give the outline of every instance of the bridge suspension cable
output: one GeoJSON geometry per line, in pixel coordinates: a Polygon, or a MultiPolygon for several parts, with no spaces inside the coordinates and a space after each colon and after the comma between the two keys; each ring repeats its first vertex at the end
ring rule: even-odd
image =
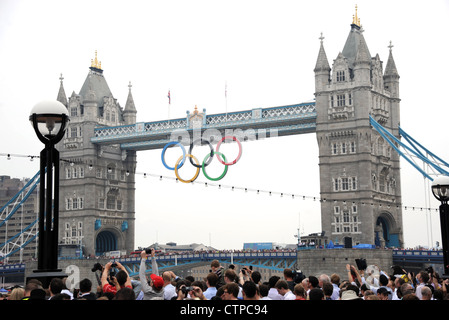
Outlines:
{"type": "MultiPolygon", "coordinates": [[[[40,170],[6,203],[0,210],[0,227],[2,227],[18,212],[33,193],[40,181],[40,170]]],[[[18,233],[5,240],[6,241],[0,244],[0,261],[12,255],[26,246],[38,237],[37,223],[38,219],[36,219],[25,227],[21,229],[18,233]]],[[[5,238],[9,235],[5,232],[5,238]]]]}
{"type": "Polygon", "coordinates": [[[430,176],[433,175],[449,175],[449,164],[423,146],[408,134],[399,126],[399,134],[404,138],[406,143],[400,140],[385,128],[382,126],[370,115],[370,122],[373,127],[395,151],[407,161],[426,178],[432,181],[435,179],[430,176]],[[430,173],[427,172],[417,164],[416,160],[422,161],[422,163],[427,165],[432,172],[430,173]],[[398,148],[402,146],[402,150],[398,148]]]}

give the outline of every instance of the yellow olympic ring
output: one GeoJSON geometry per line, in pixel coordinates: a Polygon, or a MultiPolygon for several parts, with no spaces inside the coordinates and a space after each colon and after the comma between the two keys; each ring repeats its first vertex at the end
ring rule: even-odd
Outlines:
{"type": "Polygon", "coordinates": [[[192,158],[196,163],[199,167],[197,167],[197,170],[193,178],[189,180],[182,180],[178,174],[178,166],[179,162],[183,159],[184,156],[181,156],[177,161],[174,168],[175,168],[175,174],[179,181],[186,183],[189,183],[194,181],[198,177],[200,170],[201,166],[200,166],[198,161],[196,157],[195,157],[191,154],[186,154],[186,156],[192,158]]]}

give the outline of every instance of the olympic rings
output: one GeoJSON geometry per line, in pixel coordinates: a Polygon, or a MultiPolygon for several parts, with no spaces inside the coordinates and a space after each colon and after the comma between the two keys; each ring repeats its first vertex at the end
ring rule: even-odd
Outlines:
{"type": "MultiPolygon", "coordinates": [[[[179,177],[178,172],[178,163],[184,158],[185,160],[184,156],[181,156],[177,161],[175,167],[175,174],[179,181],[186,183],[189,183],[194,181],[198,177],[200,170],[200,169],[198,166],[196,172],[193,178],[189,180],[184,180],[179,177]]],[[[199,164],[197,158],[190,154],[187,154],[186,156],[194,159],[197,164],[199,164]]]]}
{"type": "MultiPolygon", "coordinates": [[[[197,141],[201,141],[200,142],[202,146],[204,140],[209,146],[210,150],[210,157],[208,161],[205,165],[205,166],[209,165],[211,162],[213,158],[213,154],[214,152],[213,148],[211,144],[208,140],[198,139],[191,143],[189,150],[189,154],[192,154],[192,151],[194,146],[197,141]]],[[[203,160],[203,165],[201,165],[194,164],[192,158],[190,158],[190,163],[194,166],[198,168],[200,168],[203,166],[204,166],[204,162],[203,160]]]]}
{"type": "Polygon", "coordinates": [[[222,156],[223,160],[226,161],[226,157],[221,153],[217,151],[213,151],[212,154],[207,154],[203,161],[202,170],[205,177],[212,181],[216,181],[221,180],[226,174],[229,166],[225,165],[225,168],[223,172],[220,176],[216,178],[212,178],[208,176],[205,169],[206,166],[205,163],[208,156],[211,160],[212,159],[214,154],[218,154],[222,156]]]}
{"type": "Polygon", "coordinates": [[[218,151],[222,142],[228,139],[231,139],[237,142],[239,146],[239,153],[235,160],[231,162],[227,163],[223,162],[218,156],[218,154],[217,154],[217,158],[223,165],[227,165],[227,166],[235,164],[240,158],[242,154],[242,147],[240,141],[234,136],[225,136],[227,137],[223,137],[218,143],[216,149],[217,153],[218,151]]]}
{"type": "Polygon", "coordinates": [[[164,147],[162,151],[161,158],[163,164],[167,169],[176,171],[174,172],[178,180],[185,183],[189,183],[195,181],[199,174],[201,167],[205,177],[210,180],[215,181],[221,180],[227,173],[228,166],[235,164],[240,158],[242,154],[242,147],[240,141],[234,136],[226,136],[218,142],[215,152],[213,149],[211,144],[208,140],[198,139],[190,144],[189,152],[187,155],[184,147],[180,142],[174,141],[167,143],[164,147]],[[220,146],[222,142],[229,139],[233,139],[232,140],[237,142],[239,147],[239,151],[238,155],[235,160],[230,162],[226,162],[226,157],[219,150],[220,146]],[[170,167],[166,164],[165,159],[165,154],[168,147],[173,145],[177,145],[183,150],[183,154],[176,162],[175,167],[170,167]],[[208,175],[205,168],[210,164],[215,154],[216,154],[219,161],[225,166],[224,170],[221,175],[216,178],[213,178],[208,175]],[[200,141],[200,145],[204,145],[204,142],[208,144],[211,151],[207,154],[203,160],[202,164],[199,164],[197,158],[192,155],[192,152],[194,145],[198,141],[200,141]],[[185,180],[180,177],[178,171],[185,163],[186,157],[189,157],[190,162],[193,166],[197,168],[196,172],[192,178],[188,180],[185,180]]]}
{"type": "Polygon", "coordinates": [[[182,167],[185,161],[186,153],[184,146],[180,143],[176,141],[174,141],[167,143],[164,147],[161,155],[161,159],[163,164],[167,169],[171,170],[175,170],[175,168],[171,167],[168,166],[165,161],[165,156],[166,150],[169,146],[173,145],[177,145],[181,148],[183,152],[182,161],[179,165],[178,167],[178,164],[176,164],[177,168],[178,169],[182,167]]]}

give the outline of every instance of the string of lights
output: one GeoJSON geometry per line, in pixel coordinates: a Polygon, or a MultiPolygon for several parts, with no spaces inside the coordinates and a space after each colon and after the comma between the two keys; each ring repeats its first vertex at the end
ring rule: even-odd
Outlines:
{"type": "MultiPolygon", "coordinates": [[[[188,183],[191,184],[202,185],[205,187],[213,187],[224,190],[250,192],[258,194],[264,194],[270,196],[277,196],[285,198],[304,200],[308,200],[334,203],[334,205],[352,206],[356,205],[369,206],[378,206],[380,209],[384,207],[388,209],[395,207],[399,209],[401,206],[403,210],[423,212],[425,211],[432,212],[432,211],[439,212],[439,208],[431,208],[419,206],[414,206],[395,203],[391,203],[391,201],[379,199],[374,199],[366,202],[337,199],[322,198],[317,196],[311,196],[301,195],[294,193],[269,190],[231,185],[213,182],[206,182],[196,180],[188,183]]],[[[160,181],[173,181],[178,183],[179,181],[177,177],[161,175],[149,172],[140,172],[136,171],[135,174],[143,177],[144,178],[153,178],[160,181]]],[[[0,153],[0,157],[6,157],[8,161],[14,158],[27,158],[31,161],[40,156],[32,155],[28,155],[5,153],[0,153]]],[[[113,170],[109,167],[96,164],[95,165],[77,161],[76,165],[86,165],[90,171],[95,168],[106,170],[110,173],[113,170]]],[[[60,161],[71,166],[75,166],[75,161],[68,159],[60,159],[60,161]]],[[[129,170],[125,170],[125,176],[129,175],[129,170]]]]}

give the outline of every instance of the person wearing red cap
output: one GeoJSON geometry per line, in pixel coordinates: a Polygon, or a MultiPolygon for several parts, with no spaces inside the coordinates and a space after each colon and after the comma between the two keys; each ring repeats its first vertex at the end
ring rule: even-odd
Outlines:
{"type": "Polygon", "coordinates": [[[139,273],[140,280],[143,293],[144,293],[143,300],[164,300],[164,282],[162,278],[158,274],[158,270],[154,249],[151,249],[152,272],[148,280],[146,273],[146,261],[148,255],[145,250],[141,250],[141,261],[139,273]]]}

